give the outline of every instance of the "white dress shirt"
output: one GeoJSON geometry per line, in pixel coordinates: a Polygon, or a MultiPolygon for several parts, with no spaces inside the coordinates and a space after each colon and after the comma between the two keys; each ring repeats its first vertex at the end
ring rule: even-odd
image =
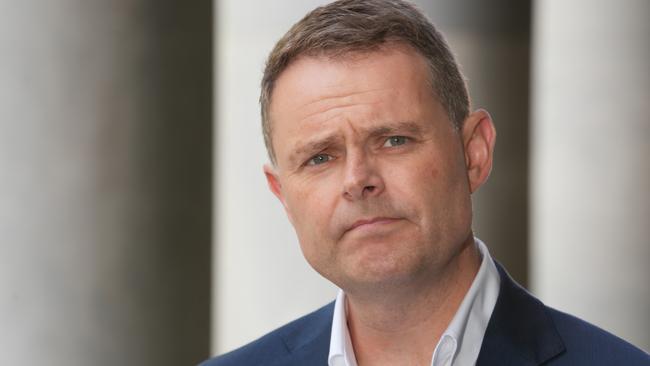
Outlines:
{"type": "MultiPolygon", "coordinates": [[[[434,349],[431,362],[431,366],[462,366],[475,365],[487,326],[498,297],[500,282],[499,274],[486,246],[476,237],[475,242],[482,257],[481,265],[468,291],[462,301],[456,313],[434,349]]],[[[335,304],[330,343],[330,350],[328,360],[328,366],[357,366],[356,360],[347,325],[345,305],[345,293],[340,289],[335,304]]]]}

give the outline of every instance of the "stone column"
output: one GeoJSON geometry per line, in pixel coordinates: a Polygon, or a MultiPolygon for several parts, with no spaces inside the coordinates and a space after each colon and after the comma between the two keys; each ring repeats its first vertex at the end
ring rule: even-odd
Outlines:
{"type": "Polygon", "coordinates": [[[208,356],[211,183],[211,2],[107,1],[24,1],[0,2],[0,290],[0,365],[190,365],[208,356]]]}
{"type": "Polygon", "coordinates": [[[267,160],[260,124],[259,87],[266,57],[275,43],[292,25],[313,8],[328,1],[324,0],[261,1],[245,2],[237,0],[224,0],[217,3],[217,78],[216,97],[217,111],[215,175],[216,199],[214,270],[213,323],[212,353],[222,353],[247,343],[281,325],[321,306],[335,298],[337,289],[309,266],[303,257],[295,234],[281,205],[267,188],[262,166],[267,160]]]}
{"type": "Polygon", "coordinates": [[[650,350],[650,230],[650,71],[650,2],[643,0],[611,1],[578,1],[543,0],[535,4],[534,110],[533,117],[532,224],[531,273],[533,290],[550,305],[575,314],[609,330],[643,348],[650,350]]]}

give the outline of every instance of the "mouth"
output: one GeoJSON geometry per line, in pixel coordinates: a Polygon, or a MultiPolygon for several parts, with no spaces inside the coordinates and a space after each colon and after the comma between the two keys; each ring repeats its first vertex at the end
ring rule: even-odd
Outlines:
{"type": "Polygon", "coordinates": [[[355,221],[346,231],[346,233],[351,231],[358,230],[362,230],[378,228],[382,226],[390,224],[395,222],[399,220],[398,218],[386,217],[374,217],[376,218],[363,219],[355,221]]]}

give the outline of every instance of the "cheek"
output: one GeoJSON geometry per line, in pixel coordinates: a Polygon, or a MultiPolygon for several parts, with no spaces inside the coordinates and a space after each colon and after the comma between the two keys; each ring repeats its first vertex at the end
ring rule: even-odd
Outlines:
{"type": "Polygon", "coordinates": [[[428,171],[424,171],[428,173],[428,178],[432,180],[433,181],[438,180],[438,178],[440,174],[439,169],[435,167],[430,167],[428,171]]]}
{"type": "Polygon", "coordinates": [[[419,159],[415,164],[401,166],[394,174],[391,179],[399,185],[399,190],[398,194],[418,209],[417,215],[420,220],[427,221],[426,226],[432,225],[437,226],[442,225],[449,220],[447,216],[458,214],[457,210],[464,210],[468,190],[464,173],[454,159],[435,159],[430,157],[440,156],[443,152],[429,152],[426,158],[419,159]]]}
{"type": "Polygon", "coordinates": [[[335,184],[327,179],[323,179],[315,182],[314,180],[301,182],[290,187],[290,193],[287,197],[287,205],[293,219],[293,224],[302,246],[310,246],[318,244],[311,242],[328,241],[328,229],[335,209],[336,199],[335,184]]]}
{"type": "Polygon", "coordinates": [[[292,190],[291,197],[287,199],[287,205],[293,219],[293,225],[304,257],[311,266],[323,276],[328,277],[336,257],[336,239],[332,233],[331,225],[336,206],[336,191],[331,187],[336,185],[326,180],[322,180],[303,185],[292,190]]]}

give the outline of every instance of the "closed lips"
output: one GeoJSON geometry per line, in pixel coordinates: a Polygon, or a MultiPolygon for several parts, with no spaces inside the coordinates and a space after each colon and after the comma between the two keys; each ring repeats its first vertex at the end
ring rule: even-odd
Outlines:
{"type": "Polygon", "coordinates": [[[361,226],[366,225],[378,223],[388,223],[397,220],[396,218],[382,217],[375,217],[377,218],[365,219],[359,220],[353,223],[347,231],[349,231],[361,226]]]}

